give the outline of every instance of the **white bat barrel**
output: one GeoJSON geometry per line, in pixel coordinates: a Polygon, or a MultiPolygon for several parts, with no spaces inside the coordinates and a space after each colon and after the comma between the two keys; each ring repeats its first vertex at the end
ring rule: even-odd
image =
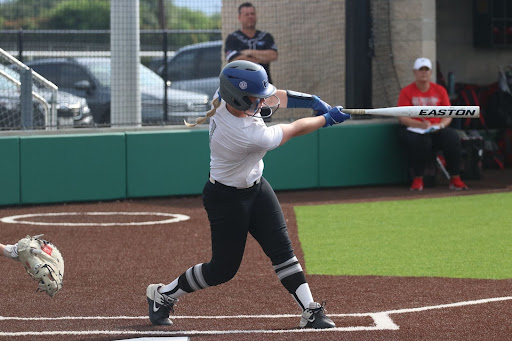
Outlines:
{"type": "Polygon", "coordinates": [[[467,118],[480,118],[480,106],[401,106],[399,107],[394,107],[370,109],[343,109],[342,111],[349,114],[360,115],[374,115],[402,117],[412,117],[427,118],[438,117],[467,118]]]}

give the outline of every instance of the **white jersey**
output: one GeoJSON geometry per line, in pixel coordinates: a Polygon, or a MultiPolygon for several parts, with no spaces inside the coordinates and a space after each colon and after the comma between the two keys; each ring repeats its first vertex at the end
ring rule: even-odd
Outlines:
{"type": "Polygon", "coordinates": [[[223,99],[214,116],[210,117],[209,130],[210,158],[210,176],[215,180],[225,185],[242,188],[249,187],[262,176],[264,165],[262,159],[267,152],[279,146],[283,137],[283,130],[277,125],[267,127],[261,118],[248,116],[244,117],[236,117],[229,112],[226,107],[226,103],[223,99]]]}

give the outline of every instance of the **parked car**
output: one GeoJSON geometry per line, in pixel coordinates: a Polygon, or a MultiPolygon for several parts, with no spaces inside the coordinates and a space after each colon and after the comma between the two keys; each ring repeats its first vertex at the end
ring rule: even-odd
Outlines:
{"type": "MultiPolygon", "coordinates": [[[[56,107],[57,111],[57,125],[60,127],[89,127],[94,126],[94,121],[86,100],[82,98],[63,91],[58,91],[56,107]]],[[[0,101],[1,109],[0,127],[4,128],[15,129],[21,128],[20,92],[16,84],[5,77],[0,76],[0,101]]],[[[34,101],[34,127],[41,128],[45,126],[44,117],[44,107],[41,102],[36,99],[34,101]]],[[[49,103],[51,102],[52,90],[39,85],[34,82],[32,91],[40,96],[49,103]]],[[[4,72],[18,82],[20,81],[20,74],[13,68],[0,63],[0,71],[4,72]]]]}
{"type": "MultiPolygon", "coordinates": [[[[57,59],[41,59],[26,63],[30,67],[40,74],[54,83],[61,89],[79,96],[86,98],[95,121],[100,124],[110,124],[111,88],[111,58],[59,58],[57,59]]],[[[141,116],[143,125],[160,124],[164,122],[164,82],[158,75],[140,63],[141,116]]],[[[171,123],[182,124],[184,119],[191,121],[197,117],[202,116],[210,109],[206,95],[193,92],[176,90],[167,88],[168,104],[168,119],[165,123],[171,123]]]]}
{"type": "MultiPolygon", "coordinates": [[[[189,45],[181,48],[170,58],[168,58],[167,69],[167,79],[170,83],[171,88],[201,92],[207,94],[210,100],[219,86],[219,76],[222,66],[222,48],[223,44],[222,40],[214,41],[189,45]]],[[[165,69],[162,57],[160,60],[153,61],[152,64],[158,74],[163,78],[165,69]]]]}

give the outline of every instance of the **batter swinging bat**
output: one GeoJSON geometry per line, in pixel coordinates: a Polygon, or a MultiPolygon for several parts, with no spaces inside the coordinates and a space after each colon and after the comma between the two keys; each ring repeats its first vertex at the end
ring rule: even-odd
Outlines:
{"type": "Polygon", "coordinates": [[[370,109],[343,109],[342,112],[354,115],[372,115],[412,117],[428,118],[429,117],[442,117],[465,118],[480,118],[480,110],[479,106],[401,106],[399,107],[394,107],[370,109]]]}

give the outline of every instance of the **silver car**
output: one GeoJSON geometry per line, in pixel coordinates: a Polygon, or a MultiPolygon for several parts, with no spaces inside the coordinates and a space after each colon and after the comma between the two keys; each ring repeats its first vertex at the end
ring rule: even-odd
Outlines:
{"type": "MultiPolygon", "coordinates": [[[[88,105],[85,99],[62,91],[58,91],[56,107],[57,111],[57,123],[59,128],[70,127],[91,127],[95,125],[88,105]]],[[[0,76],[0,129],[21,129],[21,124],[20,93],[16,84],[4,76],[0,76]]],[[[34,98],[34,109],[33,124],[34,128],[45,128],[45,109],[43,103],[34,98]]],[[[40,96],[47,102],[51,102],[52,92],[48,89],[33,83],[33,93],[40,96]]],[[[0,64],[0,71],[16,81],[20,82],[20,74],[13,68],[0,64]]]]}
{"type": "MultiPolygon", "coordinates": [[[[26,64],[44,77],[56,84],[60,89],[82,97],[86,98],[95,121],[101,125],[110,125],[111,85],[111,58],[53,58],[35,60],[26,64]]],[[[191,121],[197,117],[204,116],[210,107],[208,100],[208,96],[198,93],[167,88],[167,102],[168,118],[164,120],[164,82],[158,75],[140,63],[141,116],[143,125],[170,124],[183,124],[183,119],[191,121]]]]}
{"type": "MultiPolygon", "coordinates": [[[[185,46],[176,51],[172,58],[168,58],[167,69],[167,79],[170,83],[171,88],[204,93],[208,95],[210,100],[219,86],[219,75],[221,71],[222,63],[222,48],[223,42],[219,39],[218,41],[204,42],[185,46]]],[[[151,65],[158,74],[165,79],[165,66],[162,59],[152,61],[151,65]]]]}

